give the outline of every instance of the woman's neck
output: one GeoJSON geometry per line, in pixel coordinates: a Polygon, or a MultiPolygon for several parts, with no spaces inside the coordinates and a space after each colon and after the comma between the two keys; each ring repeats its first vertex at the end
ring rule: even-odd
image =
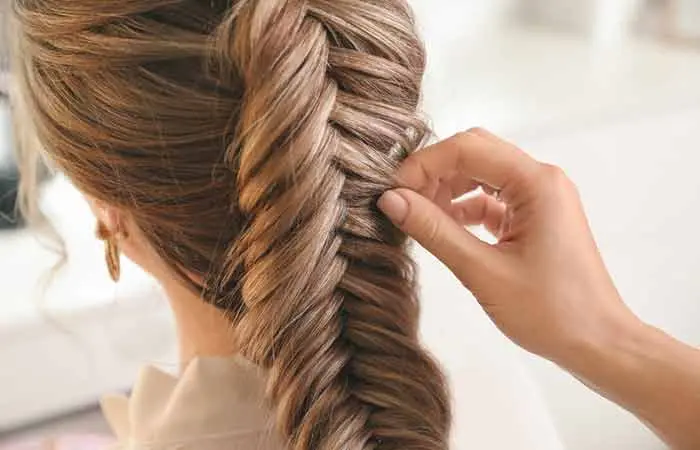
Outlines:
{"type": "Polygon", "coordinates": [[[234,343],[232,323],[222,311],[204,301],[190,290],[173,280],[174,282],[166,284],[164,288],[169,299],[174,315],[177,327],[181,365],[183,368],[193,359],[199,357],[222,357],[231,356],[237,353],[234,343]]]}

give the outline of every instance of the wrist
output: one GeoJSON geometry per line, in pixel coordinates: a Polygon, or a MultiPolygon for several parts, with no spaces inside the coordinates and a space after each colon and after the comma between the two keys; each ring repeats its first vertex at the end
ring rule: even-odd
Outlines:
{"type": "Polygon", "coordinates": [[[634,414],[660,436],[671,448],[686,449],[700,449],[700,431],[697,426],[697,419],[700,415],[700,382],[697,375],[700,371],[700,351],[675,339],[662,331],[634,317],[616,323],[602,333],[577,342],[564,357],[556,362],[590,388],[634,414]]]}
{"type": "Polygon", "coordinates": [[[604,320],[597,322],[594,326],[588,327],[587,331],[572,337],[565,344],[554,360],[556,364],[578,376],[586,377],[588,373],[602,366],[608,366],[612,363],[622,363],[626,361],[633,363],[634,357],[649,349],[658,331],[645,323],[626,309],[622,314],[606,316],[604,320]]]}

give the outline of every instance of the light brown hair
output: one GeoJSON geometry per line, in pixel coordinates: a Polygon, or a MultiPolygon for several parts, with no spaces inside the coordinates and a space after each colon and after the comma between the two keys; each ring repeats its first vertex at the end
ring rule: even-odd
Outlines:
{"type": "Polygon", "coordinates": [[[269,398],[276,409],[279,428],[293,450],[447,449],[451,413],[446,385],[438,366],[422,348],[418,336],[419,309],[413,263],[408,254],[407,239],[376,210],[377,197],[393,186],[397,164],[422,144],[429,130],[417,112],[425,60],[410,9],[404,0],[15,0],[14,12],[19,24],[20,59],[16,71],[23,86],[22,96],[36,124],[36,132],[50,159],[86,194],[127,212],[165,261],[189,283],[186,273],[203,278],[203,299],[231,313],[242,354],[269,371],[269,398]]]}

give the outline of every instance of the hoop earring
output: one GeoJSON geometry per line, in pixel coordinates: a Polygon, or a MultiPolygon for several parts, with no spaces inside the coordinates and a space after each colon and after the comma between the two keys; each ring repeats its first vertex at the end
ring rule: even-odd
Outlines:
{"type": "Polygon", "coordinates": [[[120,280],[121,270],[120,258],[121,254],[119,244],[117,239],[118,234],[113,233],[107,228],[105,224],[99,221],[97,225],[97,230],[96,232],[97,238],[104,242],[105,246],[105,258],[109,274],[111,278],[115,283],[120,280]]]}

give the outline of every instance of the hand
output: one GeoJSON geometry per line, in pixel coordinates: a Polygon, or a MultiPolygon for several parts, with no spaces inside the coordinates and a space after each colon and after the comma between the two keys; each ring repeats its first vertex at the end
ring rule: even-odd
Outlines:
{"type": "Polygon", "coordinates": [[[401,188],[385,193],[378,205],[392,221],[445,263],[474,295],[496,325],[516,343],[528,350],[560,363],[583,344],[603,345],[628,325],[634,327],[639,322],[622,301],[604,265],[591,233],[577,190],[561,169],[538,162],[514,146],[483,130],[476,129],[466,132],[418,152],[407,159],[399,171],[401,188]],[[467,231],[465,226],[482,224],[499,239],[497,245],[488,245],[467,231]],[[459,200],[463,195],[481,186],[486,193],[459,200]]]}
{"type": "Polygon", "coordinates": [[[517,148],[482,130],[471,130],[410,156],[399,171],[399,180],[404,187],[385,193],[378,205],[395,223],[445,263],[474,295],[497,326],[514,341],[526,349],[554,361],[601,394],[634,413],[674,449],[700,449],[700,429],[697,425],[700,410],[700,351],[640,321],[623,303],[604,265],[593,238],[575,186],[559,168],[537,162],[517,148]],[[496,245],[488,245],[468,232],[464,226],[484,224],[499,240],[496,245]],[[483,186],[486,194],[464,199],[464,194],[483,186]]]}

